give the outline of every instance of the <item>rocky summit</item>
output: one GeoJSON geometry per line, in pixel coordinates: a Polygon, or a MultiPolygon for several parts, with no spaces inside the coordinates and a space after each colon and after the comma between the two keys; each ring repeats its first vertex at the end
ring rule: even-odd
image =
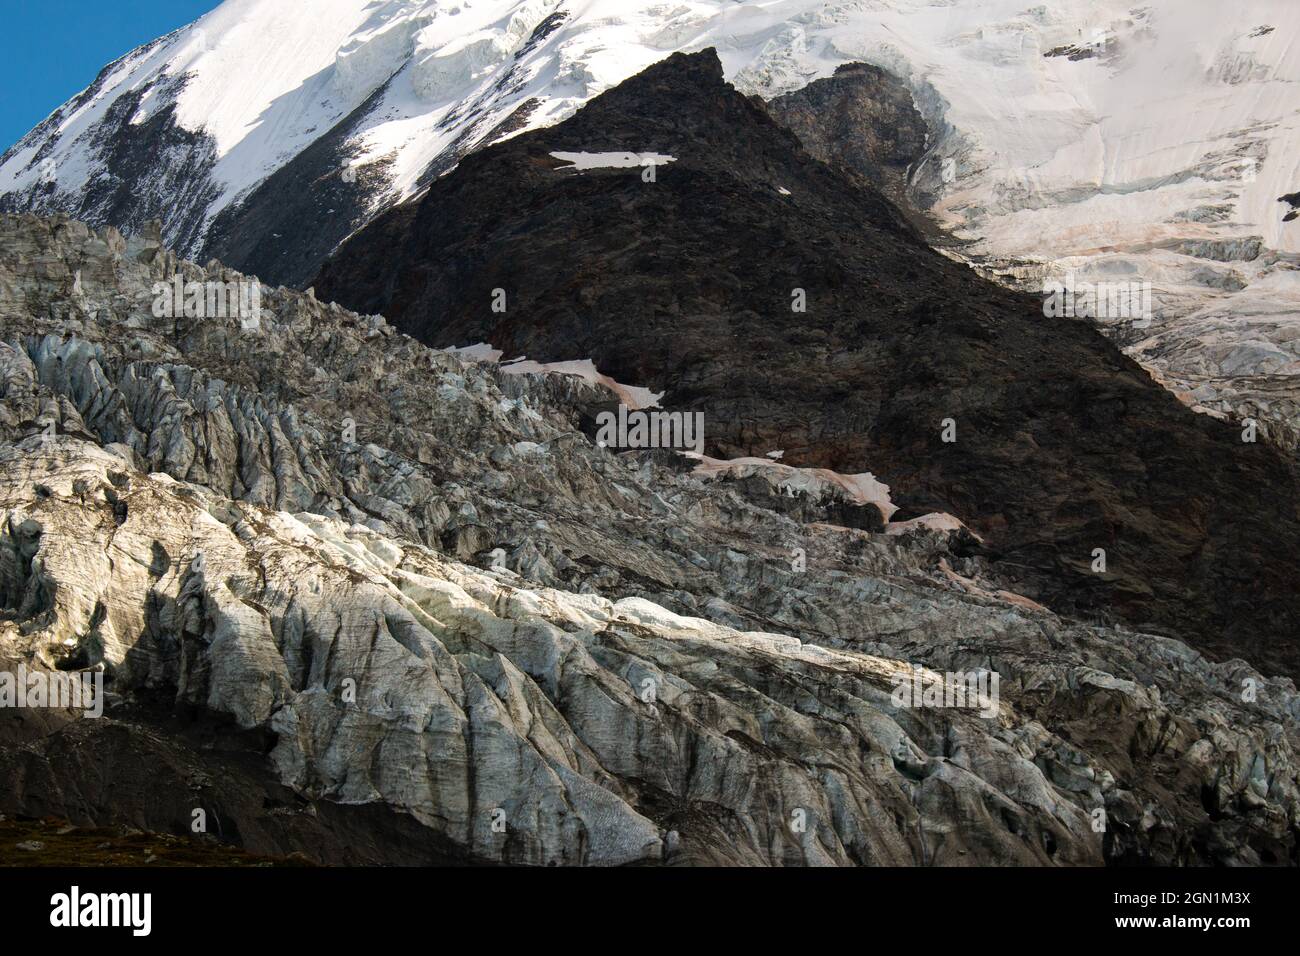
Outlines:
{"type": "MultiPolygon", "coordinates": [[[[176,259],[160,242],[160,229],[129,240],[64,218],[0,216],[0,670],[100,675],[108,706],[98,718],[75,710],[6,708],[0,721],[0,811],[69,820],[69,825],[187,834],[196,810],[208,820],[208,838],[257,853],[319,862],[629,864],[1296,864],[1300,701],[1291,679],[1236,659],[1215,662],[1178,637],[1075,618],[1038,604],[1015,589],[1004,554],[990,554],[960,520],[902,514],[852,524],[865,480],[799,466],[854,461],[868,449],[849,427],[863,396],[844,395],[839,430],[786,443],[789,464],[735,470],[665,450],[618,452],[589,438],[591,419],[612,400],[609,386],[571,373],[520,371],[432,348],[375,316],[324,303],[309,293],[258,287],[256,313],[223,318],[160,307],[161,290],[254,282],[213,262],[204,267],[176,259]]],[[[885,374],[913,337],[944,343],[931,367],[938,376],[968,374],[960,356],[1014,346],[1012,327],[1034,348],[1003,355],[964,400],[993,408],[996,396],[1016,392],[1027,370],[1041,382],[1044,441],[1100,415],[1131,470],[1186,467],[1178,444],[1122,444],[1141,409],[1161,407],[1137,372],[1082,331],[1054,333],[1080,364],[1068,376],[1025,318],[1000,308],[1000,293],[967,283],[990,302],[973,315],[919,314],[893,351],[865,331],[855,356],[885,374]],[[1110,403],[1061,416],[1050,396],[1111,395],[1110,403]]],[[[684,149],[654,184],[557,171],[531,139],[486,153],[437,187],[484,199],[474,172],[528,156],[554,196],[522,192],[519,212],[574,216],[577,196],[601,195],[631,216],[649,215],[642,188],[673,204],[676,177],[708,177],[684,149]]],[[[789,179],[806,213],[864,215],[861,234],[872,242],[912,242],[886,205],[839,186],[840,211],[823,206],[814,188],[789,179]]],[[[828,314],[830,276],[866,267],[861,259],[805,249],[812,316],[828,314]]],[[[674,398],[714,410],[708,360],[683,345],[674,398]]],[[[777,438],[757,365],[735,397],[757,441],[777,438]]],[[[510,345],[544,356],[547,326],[513,285],[518,320],[510,345]]],[[[976,440],[1011,421],[957,415],[963,429],[958,453],[984,461],[993,442],[976,440]]],[[[803,164],[809,181],[839,184],[754,113],[752,128],[803,164]]],[[[918,460],[910,474],[916,501],[946,473],[938,454],[918,460]]],[[[919,248],[907,266],[920,281],[960,282],[919,248]]],[[[615,242],[617,235],[597,217],[569,233],[571,242],[615,242]]],[[[1221,566],[1247,526],[1202,545],[1221,566]]],[[[1206,476],[1253,471],[1249,458],[1205,462],[1206,476]]],[[[1189,490],[1178,506],[1186,523],[1212,506],[1189,490]]],[[[669,254],[629,231],[623,255],[669,254]]],[[[1200,433],[1171,413],[1159,419],[1170,439],[1200,433]]],[[[760,320],[729,346],[746,356],[763,334],[760,320]]],[[[1101,521],[1080,501],[1055,525],[1101,521]]],[[[1083,454],[1068,488],[1098,479],[1083,454]]],[[[757,183],[733,176],[741,215],[757,183]]],[[[692,330],[698,312],[684,299],[676,327],[692,330]]],[[[986,531],[998,527],[988,511],[961,510],[986,531]]],[[[664,266],[664,277],[685,277],[703,263],[664,266]]],[[[711,76],[708,59],[672,65],[711,76]]],[[[585,282],[619,277],[594,265],[585,282]]]]}
{"type": "MultiPolygon", "coordinates": [[[[1300,510],[1293,461],[1239,424],[1193,413],[1085,321],[1046,317],[1043,300],[995,285],[934,250],[863,171],[831,168],[838,155],[808,117],[833,112],[900,115],[897,92],[877,72],[849,70],[811,91],[764,107],[730,87],[712,50],[674,55],[593,100],[565,122],[472,153],[415,202],[396,207],[350,238],[315,279],[316,294],[364,312],[381,312],[401,330],[434,347],[488,342],[498,351],[543,362],[590,357],[606,375],[663,392],[666,406],[704,413],[707,453],[724,459],[781,453],[783,464],[872,474],[889,486],[900,520],[948,512],[976,532],[974,548],[1017,591],[1059,612],[1177,636],[1222,659],[1241,654],[1277,673],[1300,674],[1300,510]],[[774,117],[784,117],[809,140],[806,146],[774,117]]],[[[916,126],[902,120],[853,153],[886,190],[915,145],[916,126]]]]}

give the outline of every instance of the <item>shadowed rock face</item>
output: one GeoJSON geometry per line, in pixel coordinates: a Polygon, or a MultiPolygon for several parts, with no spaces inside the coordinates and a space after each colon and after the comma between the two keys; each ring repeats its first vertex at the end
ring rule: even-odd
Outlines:
{"type": "Polygon", "coordinates": [[[1269,678],[1243,662],[1213,663],[1178,640],[1066,619],[1020,599],[959,533],[884,534],[842,526],[843,502],[779,499],[751,479],[702,481],[664,453],[613,455],[578,430],[605,390],[566,375],[519,375],[433,351],[386,325],[288,290],[266,290],[260,321],[154,316],[152,283],[172,277],[229,283],[242,277],[181,262],[153,240],[32,217],[0,217],[0,668],[101,668],[111,697],[104,718],[0,707],[0,813],[54,814],[81,823],[187,833],[193,808],[207,809],[210,834],[266,854],[306,853],[323,862],[875,864],[1295,863],[1300,702],[1290,679],[1269,678]],[[913,704],[894,695],[915,662],[928,674],[999,673],[997,711],[913,704]]]}
{"type": "Polygon", "coordinates": [[[893,201],[904,206],[909,168],[923,157],[928,146],[929,130],[906,85],[890,73],[872,65],[855,63],[839,66],[832,77],[812,82],[803,89],[774,98],[765,107],[779,123],[793,131],[811,155],[831,166],[858,177],[886,194],[893,201]]]}
{"type": "MultiPolygon", "coordinates": [[[[234,845],[264,858],[296,854],[327,865],[441,865],[474,862],[462,849],[430,832],[411,817],[379,802],[351,808],[326,799],[314,799],[283,784],[267,760],[268,735],[262,730],[242,731],[228,716],[191,708],[174,709],[169,701],[151,700],[146,692],[144,700],[118,704],[106,719],[77,719],[76,712],[7,712],[0,721],[0,771],[7,784],[0,792],[0,811],[12,818],[62,817],[75,825],[149,829],[194,839],[190,851],[199,865],[230,865],[237,862],[219,852],[234,845]],[[195,838],[192,828],[196,808],[204,811],[206,831],[195,838]]],[[[62,856],[58,865],[142,865],[145,853],[119,859],[99,849],[102,837],[78,853],[62,856]]],[[[45,852],[23,854],[8,846],[0,852],[2,864],[50,865],[53,845],[45,852]]],[[[17,662],[0,659],[0,670],[13,672],[17,662]]]]}
{"type": "Polygon", "coordinates": [[[308,279],[333,249],[368,217],[370,208],[386,190],[382,163],[350,168],[346,144],[387,88],[382,86],[361,106],[274,173],[239,203],[225,208],[214,218],[203,239],[202,261],[214,258],[270,283],[297,285],[308,279]]]}
{"type": "Polygon", "coordinates": [[[928,248],[884,197],[816,161],[762,110],[726,85],[714,53],[671,57],[594,101],[570,120],[470,155],[417,204],[395,209],[352,238],[314,282],[321,297],[385,316],[411,335],[438,346],[488,341],[508,353],[545,361],[592,356],[607,375],[664,391],[671,406],[705,411],[708,453],[728,458],[784,449],[786,463],[873,472],[891,486],[903,518],[933,510],[955,513],[984,536],[988,555],[1017,589],[1064,612],[1107,616],[1178,633],[1220,656],[1244,655],[1294,674],[1300,671],[1295,635],[1300,624],[1300,523],[1292,468],[1266,445],[1242,443],[1240,428],[1191,413],[1097,332],[1075,321],[1044,319],[1040,300],[992,285],[928,248]],[[630,151],[674,156],[646,183],[636,169],[565,170],[556,152],[630,151]],[[792,291],[806,291],[807,313],[792,312],[792,291]],[[491,309],[497,288],[508,296],[504,315],[491,309]],[[1098,548],[1107,552],[1105,572],[1092,570],[1098,548]],[[949,418],[957,441],[941,440],[949,418]]]}

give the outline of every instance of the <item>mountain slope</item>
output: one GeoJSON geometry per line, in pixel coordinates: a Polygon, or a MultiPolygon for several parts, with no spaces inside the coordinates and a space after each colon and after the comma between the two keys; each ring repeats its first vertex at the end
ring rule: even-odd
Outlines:
{"type": "Polygon", "coordinates": [[[718,48],[727,77],[746,93],[771,99],[809,89],[849,63],[885,70],[914,108],[892,93],[882,99],[907,113],[886,121],[900,137],[881,155],[877,136],[855,124],[883,118],[812,90],[787,116],[817,155],[837,160],[933,218],[961,241],[944,245],[1002,282],[1037,293],[1049,281],[1150,283],[1153,307],[1150,324],[1102,318],[1108,332],[1192,408],[1227,420],[1254,419],[1264,437],[1293,453],[1300,444],[1300,336],[1300,224],[1285,199],[1300,190],[1300,112],[1292,91],[1300,80],[1300,8],[1287,0],[1252,0],[1244,13],[1217,0],[1044,0],[783,0],[759,5],[723,0],[481,0],[472,6],[449,0],[319,0],[308,17],[276,0],[230,0],[194,25],[130,53],[0,158],[0,210],[63,212],[134,234],[157,218],[167,241],[195,259],[217,258],[271,281],[303,287],[333,249],[375,215],[413,197],[473,150],[526,129],[554,124],[597,95],[671,52],[718,48]]]}
{"type": "Polygon", "coordinates": [[[471,155],[415,204],[389,212],[349,241],[315,280],[320,295],[364,312],[378,312],[431,345],[488,342],[507,353],[545,361],[590,354],[606,374],[666,392],[665,403],[705,412],[709,453],[728,458],[784,450],[784,462],[874,474],[889,484],[904,518],[936,510],[954,514],[978,531],[1018,589],[1063,611],[1112,614],[1143,626],[1174,628],[1222,654],[1247,653],[1297,672],[1297,495],[1291,467],[1269,446],[1243,443],[1239,430],[1191,413],[1083,322],[1044,319],[1038,300],[1004,290],[929,249],[881,195],[815,161],[761,109],[726,84],[715,55],[673,56],[597,99],[563,124],[519,136],[471,155]],[[648,183],[635,167],[573,171],[556,155],[622,151],[671,157],[648,183]],[[793,310],[795,290],[806,292],[807,312],[793,310]],[[509,306],[500,314],[491,307],[499,288],[509,306]],[[1093,566],[1095,549],[1106,550],[1105,568],[1093,566]]]}
{"type": "MultiPolygon", "coordinates": [[[[165,236],[192,255],[257,226],[277,190],[339,239],[373,212],[410,197],[468,151],[511,131],[554,124],[593,97],[672,52],[718,48],[728,77],[744,92],[770,98],[806,87],[846,63],[863,62],[885,69],[905,83],[930,129],[927,156],[910,171],[917,199],[996,260],[1092,258],[1112,245],[1160,284],[1179,257],[1142,259],[1142,241],[1171,250],[1179,243],[1259,237],[1264,249],[1293,254],[1299,241],[1276,198],[1300,188],[1294,158],[1299,134],[1289,88],[1297,79],[1295,7],[1282,0],[1255,0],[1250,24],[1214,0],[1160,0],[1137,9],[1122,0],[1050,0],[1027,8],[1017,0],[834,0],[787,0],[759,5],[722,0],[483,0],[471,6],[448,0],[319,0],[308,17],[276,0],[229,0],[193,26],[147,45],[106,68],[93,85],[17,144],[0,162],[0,190],[9,209],[65,210],[127,228],[161,217],[165,236]],[[1150,78],[1176,75],[1180,91],[1150,78]],[[194,197],[192,208],[175,205],[180,191],[194,197]]],[[[1189,269],[1178,269],[1176,294],[1211,292],[1189,269]]],[[[249,265],[300,271],[263,248],[249,265]]],[[[264,241],[304,241],[269,225],[264,241]]],[[[255,255],[232,242],[226,252],[255,255]]]]}

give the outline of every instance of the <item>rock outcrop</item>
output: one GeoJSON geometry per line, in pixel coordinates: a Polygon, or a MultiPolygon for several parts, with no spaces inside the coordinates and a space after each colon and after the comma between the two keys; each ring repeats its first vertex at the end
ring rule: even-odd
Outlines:
{"type": "Polygon", "coordinates": [[[778,96],[765,104],[767,110],[779,123],[793,131],[810,154],[823,162],[860,178],[881,191],[905,212],[914,202],[908,195],[912,168],[923,160],[929,148],[930,132],[925,119],[914,103],[912,93],[902,81],[881,68],[863,63],[851,63],[838,67],[833,76],[813,82],[799,90],[778,96]]]}

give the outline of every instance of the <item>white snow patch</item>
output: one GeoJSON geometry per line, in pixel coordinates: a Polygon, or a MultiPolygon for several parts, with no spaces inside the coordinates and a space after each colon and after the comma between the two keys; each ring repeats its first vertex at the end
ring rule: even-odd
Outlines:
{"type": "Polygon", "coordinates": [[[647,388],[622,384],[599,372],[591,359],[583,359],[549,363],[521,360],[502,366],[506,374],[553,373],[572,375],[603,386],[616,395],[629,410],[656,408],[665,393],[656,393],[647,388]]]}
{"type": "Polygon", "coordinates": [[[557,168],[561,171],[577,170],[582,171],[605,168],[633,168],[664,165],[678,161],[676,157],[654,153],[608,152],[591,153],[585,152],[551,152],[551,156],[570,165],[557,168]]]}

